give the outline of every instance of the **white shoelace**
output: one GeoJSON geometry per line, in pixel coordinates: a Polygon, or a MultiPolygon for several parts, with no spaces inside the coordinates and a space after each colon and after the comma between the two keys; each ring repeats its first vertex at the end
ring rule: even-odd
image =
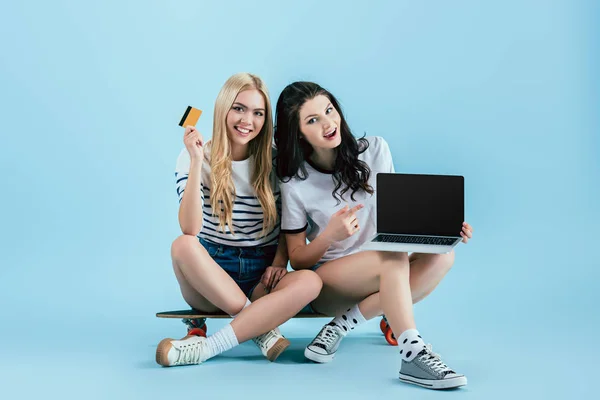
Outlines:
{"type": "Polygon", "coordinates": [[[259,347],[265,348],[271,339],[275,338],[280,335],[279,334],[276,330],[272,330],[270,331],[257,337],[252,339],[259,347]]]}
{"type": "Polygon", "coordinates": [[[175,365],[184,364],[182,365],[193,364],[198,364],[200,361],[201,363],[200,356],[206,341],[197,341],[187,344],[185,344],[179,348],[179,353],[175,365]]]}
{"type": "Polygon", "coordinates": [[[327,324],[322,329],[315,339],[315,343],[319,343],[324,344],[328,348],[334,344],[337,338],[340,334],[334,326],[327,324]]]}
{"type": "Polygon", "coordinates": [[[441,361],[441,355],[433,352],[431,344],[426,344],[425,348],[427,352],[419,358],[423,363],[427,365],[435,372],[441,374],[445,372],[453,372],[446,364],[441,361]]]}

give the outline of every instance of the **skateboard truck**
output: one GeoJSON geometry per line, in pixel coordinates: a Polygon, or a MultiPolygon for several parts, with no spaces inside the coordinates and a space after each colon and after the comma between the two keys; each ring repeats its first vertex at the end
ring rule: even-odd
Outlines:
{"type": "Polygon", "coordinates": [[[188,329],[188,334],[189,336],[193,335],[206,337],[207,326],[206,325],[206,318],[203,317],[199,318],[182,318],[182,322],[187,325],[188,329]]]}

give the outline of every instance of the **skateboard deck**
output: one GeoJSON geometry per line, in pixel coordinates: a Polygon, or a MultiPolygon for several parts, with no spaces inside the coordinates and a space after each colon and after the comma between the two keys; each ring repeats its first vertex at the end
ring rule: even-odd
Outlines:
{"type": "MultiPolygon", "coordinates": [[[[188,335],[206,336],[207,329],[206,320],[214,318],[217,319],[231,318],[231,316],[222,312],[211,313],[203,312],[193,309],[189,309],[187,310],[164,311],[156,313],[156,317],[161,318],[175,318],[182,319],[183,324],[187,325],[188,335]]],[[[384,316],[380,322],[380,328],[385,337],[386,340],[390,345],[397,346],[397,341],[385,317],[384,316]]],[[[316,313],[300,313],[292,318],[332,318],[325,315],[316,313]]]]}
{"type": "MultiPolygon", "coordinates": [[[[219,318],[231,318],[231,316],[223,312],[211,313],[204,312],[192,309],[187,310],[167,311],[159,312],[155,315],[159,318],[180,318],[184,319],[219,318]]],[[[311,313],[298,313],[294,318],[326,318],[327,316],[321,314],[311,313]]]]}

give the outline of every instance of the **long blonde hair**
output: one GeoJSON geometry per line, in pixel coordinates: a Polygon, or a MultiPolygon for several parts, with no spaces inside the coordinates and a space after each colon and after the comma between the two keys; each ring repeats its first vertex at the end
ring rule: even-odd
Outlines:
{"type": "Polygon", "coordinates": [[[226,81],[216,99],[214,112],[213,135],[210,146],[211,187],[212,185],[210,201],[214,216],[218,215],[220,229],[224,232],[227,225],[230,231],[235,234],[232,221],[232,216],[235,194],[235,189],[232,177],[232,167],[231,148],[227,134],[226,118],[238,94],[244,90],[255,89],[262,93],[265,103],[265,122],[259,134],[249,142],[249,154],[254,157],[254,167],[251,183],[262,208],[264,216],[262,234],[263,236],[275,226],[277,219],[277,214],[271,181],[272,163],[272,144],[273,132],[272,111],[268,91],[263,81],[257,76],[247,73],[239,73],[232,76],[226,81]]]}

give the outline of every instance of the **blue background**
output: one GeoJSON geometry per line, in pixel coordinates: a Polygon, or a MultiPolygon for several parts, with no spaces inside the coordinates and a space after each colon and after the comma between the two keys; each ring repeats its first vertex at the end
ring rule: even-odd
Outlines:
{"type": "MultiPolygon", "coordinates": [[[[267,362],[250,342],[201,366],[165,369],[154,364],[154,349],[162,337],[182,337],[185,327],[177,320],[157,320],[154,312],[185,307],[169,263],[170,242],[179,234],[173,171],[182,143],[178,120],[188,104],[205,110],[197,127],[210,138],[214,100],[223,82],[233,73],[248,70],[265,78],[274,103],[283,87],[296,79],[314,80],[332,91],[340,100],[354,133],[384,136],[391,146],[397,172],[464,174],[466,181],[466,218],[475,228],[475,240],[458,248],[455,266],[436,292],[415,308],[419,330],[450,365],[469,377],[468,387],[444,395],[464,398],[569,398],[592,393],[598,361],[598,236],[600,188],[600,5],[593,1],[374,1],[369,5],[344,1],[168,2],[146,1],[66,2],[68,1],[4,3],[0,9],[0,164],[1,172],[0,223],[1,384],[5,398],[137,398],[194,397],[213,398],[326,398],[343,394],[350,398],[369,398],[374,395],[428,398],[442,395],[397,382],[398,350],[386,344],[374,319],[345,341],[334,363],[313,365],[304,361],[301,351],[325,320],[291,320],[281,328],[294,344],[275,365],[267,362]]],[[[210,321],[210,332],[225,322],[210,321]]]]}

